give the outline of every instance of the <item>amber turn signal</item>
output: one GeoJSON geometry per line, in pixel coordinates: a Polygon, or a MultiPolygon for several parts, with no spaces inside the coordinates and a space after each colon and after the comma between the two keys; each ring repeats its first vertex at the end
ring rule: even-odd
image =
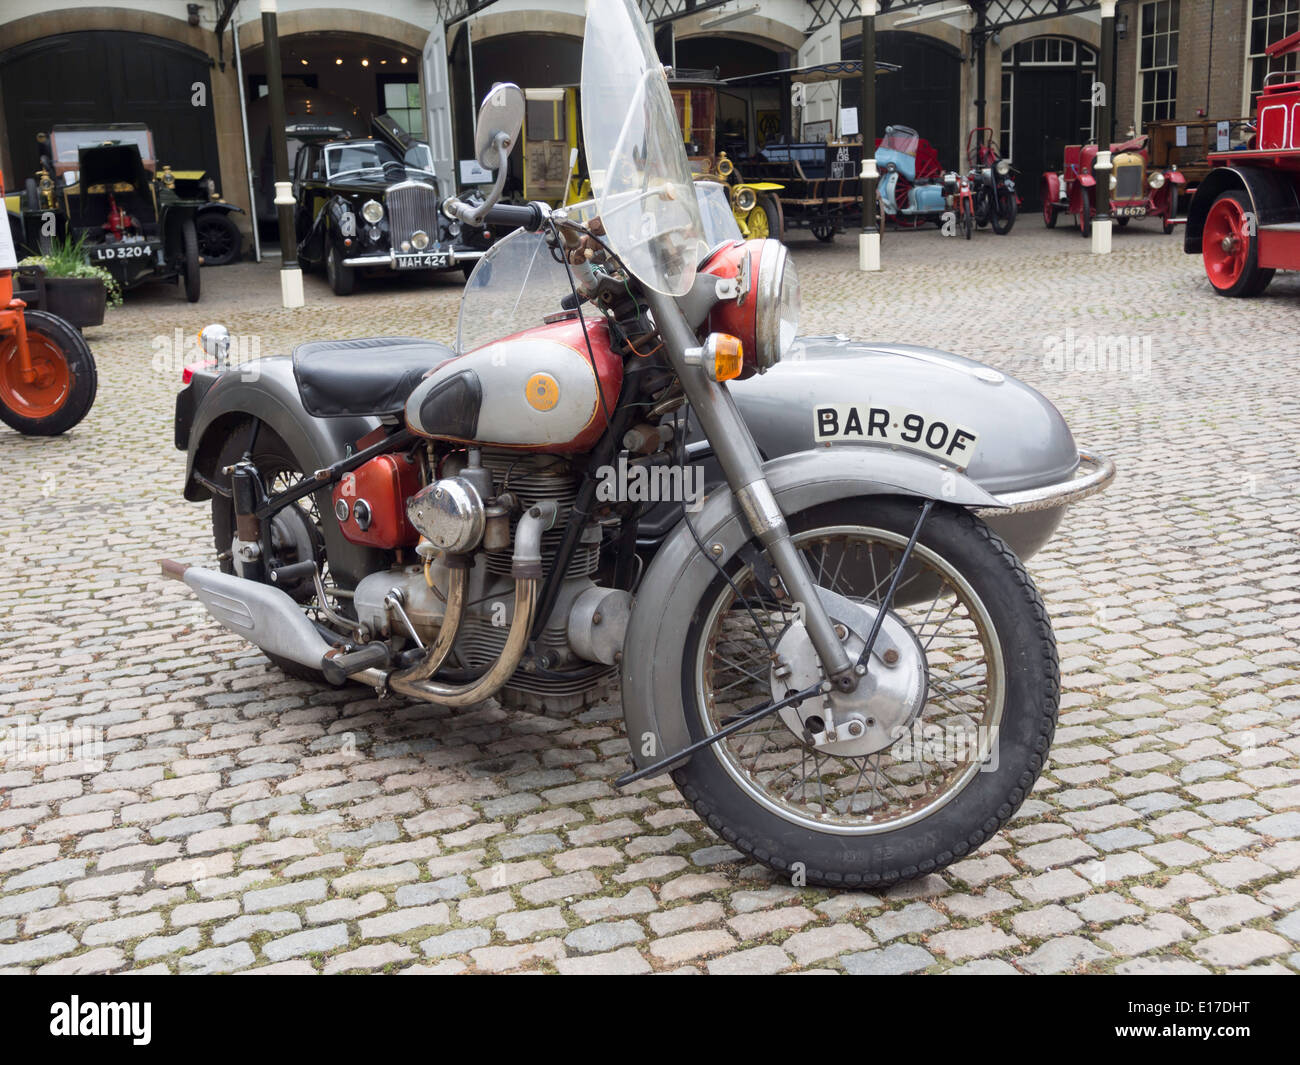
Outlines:
{"type": "Polygon", "coordinates": [[[686,353],[688,363],[700,366],[713,380],[721,382],[738,378],[744,369],[743,344],[736,336],[720,333],[711,333],[700,348],[689,349],[686,353]]]}

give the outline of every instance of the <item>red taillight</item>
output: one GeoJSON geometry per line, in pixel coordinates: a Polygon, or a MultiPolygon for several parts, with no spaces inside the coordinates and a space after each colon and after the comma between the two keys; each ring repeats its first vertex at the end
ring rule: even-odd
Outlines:
{"type": "Polygon", "coordinates": [[[191,383],[195,370],[205,370],[213,368],[217,365],[215,361],[211,360],[207,360],[186,365],[183,369],[182,378],[183,386],[191,383]]]}

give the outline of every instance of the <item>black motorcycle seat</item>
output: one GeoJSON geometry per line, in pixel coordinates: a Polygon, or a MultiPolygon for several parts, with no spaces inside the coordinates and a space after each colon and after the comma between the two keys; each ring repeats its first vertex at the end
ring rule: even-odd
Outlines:
{"type": "Polygon", "coordinates": [[[304,409],[313,417],[390,416],[401,412],[409,395],[426,373],[455,356],[455,352],[445,345],[426,339],[406,337],[383,337],[346,340],[314,341],[298,345],[292,355],[293,371],[304,409]]]}

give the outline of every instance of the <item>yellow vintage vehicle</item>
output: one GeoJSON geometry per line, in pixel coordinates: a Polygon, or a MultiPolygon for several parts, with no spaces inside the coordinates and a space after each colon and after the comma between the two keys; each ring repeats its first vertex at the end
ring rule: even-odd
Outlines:
{"type": "MultiPolygon", "coordinates": [[[[672,78],[669,83],[695,180],[717,182],[727,187],[733,213],[745,238],[782,238],[784,228],[782,208],[777,194],[784,186],[773,182],[744,182],[726,152],[716,152],[717,80],[709,78],[672,78]]],[[[523,133],[523,199],[561,206],[590,200],[591,192],[581,148],[579,99],[576,87],[525,89],[526,115],[523,133]]]]}

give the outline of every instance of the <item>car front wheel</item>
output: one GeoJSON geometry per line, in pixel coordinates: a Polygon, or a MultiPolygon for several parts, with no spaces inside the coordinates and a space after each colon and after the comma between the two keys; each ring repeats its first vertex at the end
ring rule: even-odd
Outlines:
{"type": "Polygon", "coordinates": [[[1258,262],[1258,235],[1249,199],[1244,192],[1235,190],[1221,194],[1212,204],[1206,217],[1202,237],[1202,255],[1207,277],[1219,294],[1230,297],[1247,297],[1257,295],[1265,289],[1274,275],[1274,269],[1262,269],[1258,262]]]}
{"type": "Polygon", "coordinates": [[[356,277],[354,268],[344,265],[341,254],[337,246],[331,243],[326,260],[326,274],[331,288],[335,295],[342,296],[350,295],[355,289],[356,277]]]}

